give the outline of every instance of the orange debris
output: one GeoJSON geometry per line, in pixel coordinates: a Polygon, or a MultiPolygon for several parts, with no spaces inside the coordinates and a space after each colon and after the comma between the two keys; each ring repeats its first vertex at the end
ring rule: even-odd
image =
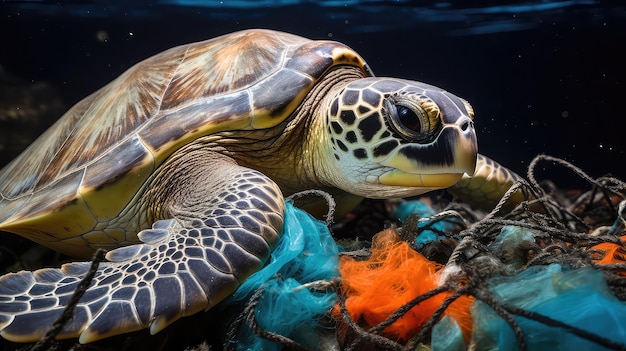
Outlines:
{"type": "MultiPolygon", "coordinates": [[[[346,297],[346,307],[352,319],[366,328],[374,326],[384,321],[399,308],[415,298],[439,286],[437,272],[442,266],[429,260],[414,250],[405,242],[400,240],[395,231],[388,229],[377,234],[373,240],[371,258],[366,261],[358,261],[345,256],[340,258],[340,270],[342,278],[343,292],[346,297]]],[[[416,335],[424,324],[432,315],[450,293],[446,292],[435,296],[420,303],[383,331],[386,336],[405,341],[416,335]]],[[[447,314],[456,319],[466,338],[471,334],[471,320],[469,308],[473,300],[468,297],[461,297],[448,308],[447,314]]],[[[336,308],[336,315],[340,309],[336,308]]]]}
{"type": "Polygon", "coordinates": [[[593,246],[592,249],[599,250],[604,252],[604,257],[594,260],[598,263],[603,264],[626,264],[626,248],[624,244],[626,241],[626,235],[621,237],[622,245],[611,243],[603,243],[593,246]]]}

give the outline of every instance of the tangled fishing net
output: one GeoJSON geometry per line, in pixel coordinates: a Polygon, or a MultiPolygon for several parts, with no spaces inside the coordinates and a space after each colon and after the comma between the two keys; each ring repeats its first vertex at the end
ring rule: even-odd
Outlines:
{"type": "MultiPolygon", "coordinates": [[[[311,293],[332,298],[334,306],[325,310],[306,307],[310,327],[328,333],[304,333],[309,336],[281,334],[281,339],[258,330],[252,334],[289,348],[319,350],[322,338],[330,338],[334,349],[359,350],[547,350],[564,349],[626,350],[626,260],[624,222],[626,184],[610,176],[593,179],[574,166],[562,160],[540,155],[529,165],[528,181],[517,182],[490,214],[476,212],[461,204],[453,202],[436,212],[428,201],[405,201],[396,206],[394,215],[403,221],[402,226],[385,230],[374,236],[371,245],[354,245],[340,253],[339,270],[340,279],[326,278],[311,293]],[[590,191],[566,195],[536,180],[534,170],[539,162],[551,162],[566,167],[590,184],[590,191]],[[509,197],[522,190],[529,200],[506,210],[509,197]],[[333,317],[337,328],[329,334],[328,314],[333,317]]],[[[293,307],[288,307],[289,311],[271,313],[271,318],[279,324],[289,323],[293,307]]],[[[309,283],[303,282],[286,290],[299,291],[309,283]]],[[[250,318],[250,326],[262,329],[261,322],[250,318]]],[[[268,289],[271,285],[260,285],[259,292],[268,289]]],[[[313,301],[297,303],[316,305],[313,301]]]]}
{"type": "MultiPolygon", "coordinates": [[[[556,158],[540,155],[530,163],[526,181],[515,184],[491,213],[476,211],[461,203],[431,198],[386,203],[375,211],[371,208],[350,217],[354,222],[337,224],[331,228],[351,227],[348,237],[360,228],[376,226],[381,227],[377,211],[400,220],[368,240],[335,240],[327,225],[294,206],[291,200],[287,200],[283,234],[268,264],[243,284],[227,301],[214,308],[226,330],[210,330],[220,341],[189,345],[185,350],[228,350],[482,350],[626,350],[626,278],[625,183],[612,177],[591,178],[575,166],[556,158]],[[590,185],[590,191],[573,193],[559,190],[549,183],[536,180],[535,170],[540,162],[549,162],[567,168],[590,185]],[[522,191],[528,200],[512,206],[510,197],[522,191]]],[[[42,350],[54,340],[54,328],[44,341],[32,348],[42,350]]],[[[332,210],[332,198],[326,196],[332,210]]],[[[65,323],[60,319],[57,329],[65,323]]]]}

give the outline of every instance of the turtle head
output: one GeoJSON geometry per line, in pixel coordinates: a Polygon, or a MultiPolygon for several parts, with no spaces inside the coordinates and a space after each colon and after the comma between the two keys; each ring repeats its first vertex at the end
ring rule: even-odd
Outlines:
{"type": "Polygon", "coordinates": [[[328,131],[330,135],[330,159],[334,162],[333,183],[340,188],[354,194],[371,198],[407,197],[454,185],[465,173],[473,175],[477,156],[477,144],[473,121],[473,110],[467,101],[439,88],[422,83],[398,79],[369,77],[353,81],[347,84],[330,103],[328,110],[328,131]]]}

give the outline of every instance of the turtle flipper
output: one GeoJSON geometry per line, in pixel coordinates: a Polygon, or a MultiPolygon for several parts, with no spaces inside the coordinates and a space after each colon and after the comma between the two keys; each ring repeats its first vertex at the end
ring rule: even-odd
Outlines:
{"type": "MultiPolygon", "coordinates": [[[[181,317],[210,308],[234,291],[243,280],[260,268],[268,257],[282,227],[283,219],[283,200],[279,189],[271,180],[259,172],[231,164],[222,172],[210,174],[206,185],[189,190],[197,195],[195,200],[190,201],[187,195],[170,203],[173,218],[154,222],[152,228],[141,231],[138,235],[142,243],[107,252],[107,262],[101,263],[88,289],[76,306],[73,318],[63,328],[58,338],[78,338],[82,344],[114,335],[147,328],[154,334],[181,317]]],[[[33,272],[20,272],[0,277],[0,334],[7,339],[20,342],[33,342],[43,336],[67,304],[76,287],[89,268],[89,262],[68,263],[60,269],[44,269],[33,272]]],[[[180,180],[187,186],[192,185],[186,180],[180,180]]]]}
{"type": "MultiPolygon", "coordinates": [[[[484,155],[478,154],[475,172],[473,176],[465,176],[458,182],[448,190],[453,196],[478,208],[486,210],[490,210],[494,208],[502,197],[510,188],[514,183],[522,179],[519,175],[494,161],[484,155]]],[[[524,194],[520,191],[516,191],[509,201],[516,204],[524,200],[524,194]]]]}

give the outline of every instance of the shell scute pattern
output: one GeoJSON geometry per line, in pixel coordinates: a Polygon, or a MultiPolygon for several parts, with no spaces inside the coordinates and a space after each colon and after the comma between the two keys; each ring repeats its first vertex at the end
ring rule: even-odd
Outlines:
{"type": "Polygon", "coordinates": [[[40,139],[27,151],[2,171],[0,179],[0,228],[13,231],[67,254],[89,257],[96,246],[111,248],[136,241],[135,230],[124,229],[130,217],[117,218],[122,213],[129,213],[129,209],[139,197],[137,192],[154,171],[177,149],[200,136],[222,131],[269,128],[279,123],[293,111],[316,81],[333,65],[348,64],[368,71],[364,61],[345,45],[328,41],[314,41],[288,34],[262,30],[240,32],[202,42],[176,47],[140,62],[109,84],[76,105],[40,139]],[[59,227],[58,223],[72,223],[68,226],[59,227]]]}
{"type": "Polygon", "coordinates": [[[281,121],[286,115],[287,111],[293,111],[313,85],[314,81],[311,77],[289,70],[282,70],[273,75],[268,77],[264,84],[254,86],[251,90],[251,94],[253,97],[253,113],[252,128],[257,129],[264,129],[275,125],[281,121]],[[267,89],[269,85],[273,89],[267,89]]]}
{"type": "Polygon", "coordinates": [[[138,135],[147,147],[154,153],[158,165],[174,150],[203,134],[210,134],[217,131],[239,129],[245,129],[252,124],[251,103],[249,94],[245,91],[237,91],[227,95],[220,95],[204,101],[196,101],[185,106],[181,106],[175,109],[165,110],[150,123],[149,127],[142,129],[138,135]]]}
{"type": "Polygon", "coordinates": [[[329,41],[313,41],[300,46],[292,57],[287,63],[285,68],[294,70],[305,74],[314,79],[318,79],[326,72],[328,68],[335,64],[346,64],[354,66],[361,67],[366,71],[368,75],[372,75],[362,58],[356,54],[353,50],[343,44],[329,41]]]}
{"type": "Polygon", "coordinates": [[[191,44],[185,47],[185,65],[180,65],[163,98],[162,109],[167,110],[195,103],[195,99],[209,98],[242,90],[281,69],[286,51],[295,46],[308,42],[304,39],[293,35],[283,35],[279,36],[265,31],[244,31],[229,35],[226,41],[223,36],[202,42],[191,44]]]}
{"type": "Polygon", "coordinates": [[[62,175],[73,172],[94,160],[98,159],[105,155],[107,150],[119,145],[120,141],[126,139],[158,112],[161,98],[184,54],[184,48],[168,50],[165,55],[158,55],[141,62],[129,70],[69,111],[68,115],[77,114],[69,120],[75,120],[75,124],[70,126],[71,132],[64,140],[62,146],[57,149],[54,157],[50,159],[38,182],[38,188],[48,184],[62,175]]]}
{"type": "MultiPolygon", "coordinates": [[[[314,69],[304,73],[316,78],[332,63],[331,52],[337,44],[325,44],[327,59],[322,60],[319,55],[311,55],[307,45],[318,45],[300,37],[283,34],[279,36],[262,32],[243,32],[232,35],[226,41],[222,37],[203,42],[177,47],[139,63],[111,83],[72,108],[60,122],[33,145],[32,149],[43,150],[38,157],[28,152],[5,171],[7,175],[20,174],[19,178],[6,180],[0,190],[4,197],[11,198],[45,187],[63,174],[70,173],[102,155],[113,146],[130,135],[160,110],[179,109],[196,105],[200,97],[213,97],[225,93],[229,94],[247,87],[276,72],[283,74],[282,65],[286,50],[295,46],[305,44],[297,53],[303,52],[288,64],[295,70],[314,69]]],[[[155,135],[145,130],[172,130],[172,128],[159,128],[159,125],[173,127],[176,123],[167,123],[171,114],[163,113],[158,119],[160,124],[145,129],[141,136],[153,150],[161,151],[168,138],[175,140],[202,123],[189,123],[188,127],[178,133],[155,135]]],[[[214,123],[219,124],[225,119],[242,116],[250,112],[250,103],[246,94],[236,96],[223,103],[228,113],[223,114],[222,119],[216,118],[214,123]],[[241,110],[232,111],[233,107],[241,106],[241,110]]],[[[259,99],[257,107],[273,107],[276,99],[259,99]]],[[[301,84],[294,84],[296,90],[312,83],[310,78],[302,78],[301,84]]],[[[211,101],[211,109],[219,116],[219,102],[211,101]]],[[[275,78],[283,81],[293,79],[293,75],[275,78]]],[[[179,113],[171,117],[180,123],[179,113]]],[[[206,116],[202,116],[199,120],[206,121],[206,116]]]]}
{"type": "MultiPolygon", "coordinates": [[[[20,206],[18,211],[12,212],[13,208],[9,205],[9,211],[11,215],[21,217],[36,216],[48,213],[57,208],[59,203],[63,203],[64,214],[58,223],[52,223],[46,228],[41,228],[37,226],[29,226],[22,228],[21,234],[32,240],[39,241],[54,241],[59,239],[46,233],[45,229],[55,228],[57,233],[69,233],[85,228],[91,228],[96,224],[96,220],[88,210],[82,198],[76,196],[84,171],[80,171],[65,176],[58,179],[51,184],[55,191],[40,191],[29,195],[29,199],[20,206]]],[[[1,228],[7,228],[6,224],[2,223],[1,228]]],[[[61,239],[65,234],[58,234],[61,239]]]]}
{"type": "Polygon", "coordinates": [[[118,145],[115,151],[107,153],[93,163],[86,167],[79,192],[89,209],[90,213],[101,222],[109,220],[117,216],[121,209],[120,205],[129,203],[143,183],[156,168],[155,160],[153,154],[146,149],[139,137],[135,136],[118,145]]]}

